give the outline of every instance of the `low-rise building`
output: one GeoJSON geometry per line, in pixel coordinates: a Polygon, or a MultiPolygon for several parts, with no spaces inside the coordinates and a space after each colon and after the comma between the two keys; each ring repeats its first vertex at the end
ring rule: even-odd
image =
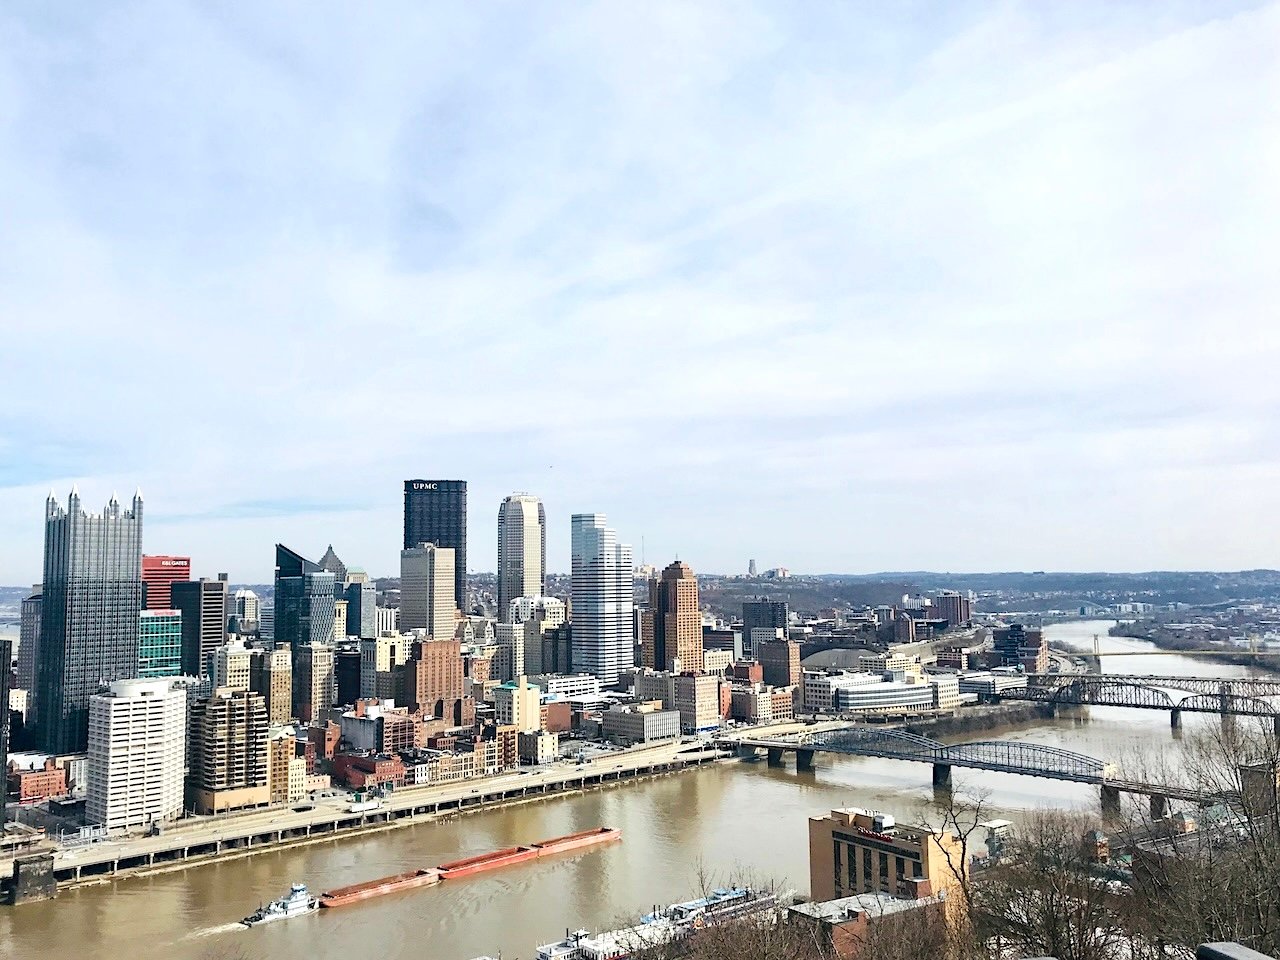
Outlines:
{"type": "Polygon", "coordinates": [[[856,808],[833,810],[829,816],[810,818],[809,825],[811,900],[826,901],[862,893],[871,893],[916,899],[942,893],[958,893],[967,868],[962,844],[952,833],[923,827],[898,826],[893,816],[856,808]]]}
{"type": "Polygon", "coordinates": [[[754,684],[734,684],[731,688],[731,716],[734,720],[747,723],[765,723],[773,721],[773,695],[769,688],[762,683],[754,684]]]}
{"type": "Polygon", "coordinates": [[[573,712],[572,705],[568,700],[549,699],[544,697],[540,705],[540,728],[545,731],[556,733],[567,733],[572,729],[573,721],[573,712]]]}
{"type": "Polygon", "coordinates": [[[408,782],[416,785],[452,783],[484,775],[484,752],[424,750],[415,753],[408,761],[406,768],[408,782]]]}
{"type": "Polygon", "coordinates": [[[797,687],[787,687],[785,688],[772,688],[769,693],[771,700],[771,717],[774,722],[786,721],[794,718],[795,699],[797,687]]]}
{"type": "Polygon", "coordinates": [[[911,656],[901,653],[888,652],[884,653],[862,654],[858,657],[858,668],[860,672],[880,674],[888,673],[921,675],[922,671],[919,656],[911,656]]]}
{"type": "Polygon", "coordinates": [[[718,675],[701,673],[682,673],[674,676],[673,685],[674,707],[680,715],[682,733],[697,733],[717,729],[721,725],[720,694],[721,679],[718,675]]]}
{"type": "Polygon", "coordinates": [[[930,674],[927,679],[929,684],[933,689],[933,700],[932,709],[941,711],[952,711],[958,708],[961,702],[958,677],[953,674],[930,674]]]}
{"type": "Polygon", "coordinates": [[[499,725],[509,726],[522,733],[535,731],[540,728],[541,716],[540,706],[541,692],[539,687],[529,684],[525,675],[520,675],[515,682],[504,683],[495,689],[493,694],[496,720],[499,725]]]}
{"type": "Polygon", "coordinates": [[[330,763],[336,756],[341,737],[341,729],[339,724],[332,721],[327,721],[321,724],[305,727],[307,739],[314,748],[314,757],[317,762],[330,763]]]}
{"type": "Polygon", "coordinates": [[[518,741],[519,756],[522,763],[538,765],[554,762],[558,754],[559,734],[539,730],[532,732],[523,732],[519,734],[518,741]]]}
{"type": "Polygon", "coordinates": [[[979,671],[962,673],[957,676],[958,691],[962,694],[974,694],[982,701],[989,701],[997,698],[1000,693],[1010,690],[1023,689],[1027,687],[1027,679],[1025,675],[1011,668],[997,668],[991,671],[979,671]]]}
{"type": "Polygon", "coordinates": [[[356,701],[352,709],[344,712],[339,720],[340,736],[347,749],[358,752],[393,753],[414,748],[417,738],[417,724],[404,707],[397,707],[394,700],[362,699],[356,701]]]}
{"type": "Polygon", "coordinates": [[[669,671],[659,671],[646,668],[635,671],[633,693],[636,700],[644,702],[655,701],[659,702],[666,708],[673,708],[675,696],[675,675],[669,671]]]}
{"type": "Polygon", "coordinates": [[[881,683],[881,677],[877,675],[834,670],[828,671],[805,671],[802,682],[802,703],[805,711],[811,713],[830,713],[837,712],[835,700],[838,691],[864,686],[881,683]]]}
{"type": "Polygon", "coordinates": [[[728,672],[734,660],[734,650],[728,649],[703,648],[703,668],[705,672],[723,675],[728,672]]]}
{"type": "Polygon", "coordinates": [[[811,940],[824,948],[823,956],[831,955],[840,960],[856,960],[875,955],[870,946],[874,938],[886,942],[905,940],[915,943],[944,942],[948,932],[945,896],[937,895],[902,898],[880,893],[863,893],[831,900],[806,902],[788,907],[787,923],[804,925],[812,931],[811,940]]]}
{"type": "Polygon", "coordinates": [[[602,692],[599,679],[593,675],[584,673],[576,674],[541,674],[530,678],[544,693],[561,697],[566,699],[597,696],[602,692]]]}
{"type": "Polygon", "coordinates": [[[54,757],[46,755],[16,754],[10,755],[7,772],[7,791],[19,803],[33,803],[53,797],[65,796],[68,792],[68,786],[66,769],[58,765],[54,757]]]}
{"type": "Polygon", "coordinates": [[[388,784],[394,787],[404,786],[406,782],[406,768],[399,757],[382,754],[339,754],[333,760],[333,777],[353,789],[373,789],[388,784]]]}
{"type": "Polygon", "coordinates": [[[932,709],[935,701],[934,688],[932,684],[889,681],[840,689],[836,691],[833,703],[833,712],[840,714],[866,714],[927,712],[932,709]]]}
{"type": "Polygon", "coordinates": [[[601,716],[601,727],[603,736],[612,742],[625,745],[678,739],[681,734],[681,716],[678,710],[657,709],[634,706],[616,706],[603,712],[601,716]]]}

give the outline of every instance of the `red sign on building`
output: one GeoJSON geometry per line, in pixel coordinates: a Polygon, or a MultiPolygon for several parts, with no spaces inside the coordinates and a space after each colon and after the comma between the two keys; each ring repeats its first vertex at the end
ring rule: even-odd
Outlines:
{"type": "Polygon", "coordinates": [[[142,560],[142,580],[144,584],[147,610],[167,610],[171,608],[171,583],[190,580],[190,558],[178,556],[153,556],[143,555],[142,560]]]}

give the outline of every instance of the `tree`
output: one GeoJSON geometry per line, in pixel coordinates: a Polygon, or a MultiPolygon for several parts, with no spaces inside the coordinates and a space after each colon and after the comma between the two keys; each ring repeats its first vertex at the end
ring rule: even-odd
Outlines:
{"type": "Polygon", "coordinates": [[[986,870],[972,886],[971,921],[977,939],[1018,956],[1051,956],[1061,960],[1107,960],[1126,955],[1133,945],[1119,908],[1121,896],[1114,884],[1098,874],[1087,849],[1086,838],[1097,825],[1087,816],[1060,811],[1042,811],[1031,815],[1010,837],[1008,858],[986,870]]]}
{"type": "Polygon", "coordinates": [[[1134,889],[1129,922],[1151,942],[1188,949],[1205,941],[1235,941],[1272,956],[1280,953],[1280,896],[1276,882],[1280,874],[1280,799],[1275,772],[1280,768],[1280,744],[1269,718],[1261,722],[1228,718],[1188,737],[1183,744],[1181,770],[1166,770],[1165,777],[1179,776],[1183,783],[1219,801],[1191,810],[1194,826],[1184,820],[1153,819],[1140,805],[1133,813],[1127,830],[1134,839],[1134,889]]]}

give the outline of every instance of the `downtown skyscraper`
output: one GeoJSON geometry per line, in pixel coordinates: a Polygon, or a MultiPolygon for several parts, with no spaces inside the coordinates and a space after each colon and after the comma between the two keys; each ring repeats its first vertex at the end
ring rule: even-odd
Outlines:
{"type": "Polygon", "coordinates": [[[651,579],[649,585],[649,608],[644,617],[645,644],[643,665],[656,670],[682,672],[686,671],[701,672],[704,665],[701,614],[699,604],[697,579],[687,563],[676,561],[664,568],[660,577],[651,579]]]}
{"type": "Polygon", "coordinates": [[[757,642],[773,641],[779,629],[785,639],[789,619],[787,602],[761,597],[753,600],[743,600],[743,611],[742,644],[744,656],[749,659],[757,659],[757,642]],[[764,631],[761,633],[753,633],[753,631],[764,631]]]}
{"type": "Polygon", "coordinates": [[[605,685],[616,684],[622,672],[633,665],[633,575],[631,546],[617,543],[616,531],[605,526],[606,518],[604,514],[576,514],[571,517],[572,587],[572,654],[574,671],[594,674],[605,685]]]}
{"type": "Polygon", "coordinates": [[[299,647],[312,643],[332,643],[334,629],[336,588],[334,574],[281,544],[276,544],[274,641],[277,646],[287,646],[296,654],[299,647]]]}
{"type": "Polygon", "coordinates": [[[401,593],[400,628],[406,631],[417,629],[426,630],[434,640],[452,639],[455,633],[457,608],[453,595],[456,557],[453,550],[427,543],[401,551],[401,593]]]}
{"type": "Polygon", "coordinates": [[[466,546],[467,532],[467,482],[458,480],[426,480],[417,479],[404,481],[404,526],[403,549],[409,549],[427,543],[453,550],[455,562],[454,583],[454,604],[465,612],[468,608],[466,588],[467,560],[466,546]]]}
{"type": "Polygon", "coordinates": [[[88,746],[89,703],[102,684],[137,676],[140,613],[144,597],[141,573],[143,504],[140,492],[135,494],[130,510],[124,510],[114,494],[100,516],[84,513],[77,488],[73,487],[65,511],[51,493],[46,502],[45,547],[37,678],[38,739],[44,750],[54,754],[83,752],[88,746]]]}
{"type": "Polygon", "coordinates": [[[539,596],[544,593],[546,570],[546,523],[544,506],[538,498],[527,494],[515,493],[505,498],[501,504],[498,520],[498,561],[497,582],[498,618],[505,623],[511,620],[510,604],[516,598],[539,596]]]}

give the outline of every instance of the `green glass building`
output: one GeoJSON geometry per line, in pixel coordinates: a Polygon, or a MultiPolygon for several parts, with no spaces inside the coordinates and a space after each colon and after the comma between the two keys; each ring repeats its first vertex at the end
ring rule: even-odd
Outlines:
{"type": "Polygon", "coordinates": [[[155,678],[181,675],[182,631],[182,615],[180,610],[145,610],[140,613],[138,651],[138,678],[155,678]]]}

